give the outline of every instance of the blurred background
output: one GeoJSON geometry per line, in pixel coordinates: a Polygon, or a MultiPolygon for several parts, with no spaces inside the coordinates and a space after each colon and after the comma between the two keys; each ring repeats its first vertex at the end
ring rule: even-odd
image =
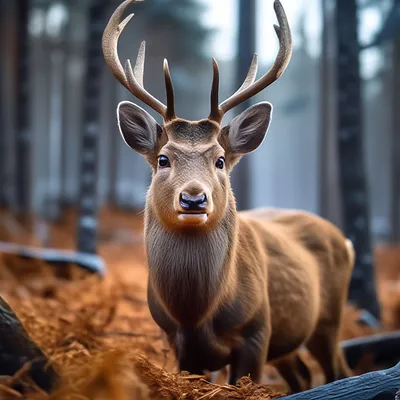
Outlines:
{"type": "MultiPolygon", "coordinates": [[[[263,146],[240,163],[232,178],[239,209],[264,206],[298,208],[314,212],[338,224],[355,244],[358,259],[349,297],[358,305],[379,316],[375,293],[377,264],[391,275],[395,286],[400,274],[400,153],[400,0],[282,0],[292,31],[294,50],[291,63],[279,81],[252,99],[252,103],[268,99],[274,106],[272,125],[263,146]]],[[[70,212],[79,219],[68,237],[76,248],[87,253],[96,253],[99,239],[98,213],[105,209],[136,216],[144,207],[145,193],[152,175],[144,159],[126,146],[118,133],[115,110],[119,101],[131,100],[150,110],[131,96],[115,79],[105,65],[101,51],[101,34],[119,0],[0,0],[0,198],[4,241],[8,231],[16,229],[10,219],[29,230],[41,246],[64,247],[49,232],[51,224],[63,224],[70,212]]],[[[165,102],[162,60],[168,58],[175,87],[177,114],[185,119],[199,119],[208,116],[212,71],[211,56],[217,58],[221,73],[221,99],[225,99],[241,85],[254,52],[258,53],[260,61],[259,76],[270,68],[279,49],[273,26],[276,21],[272,0],[148,0],[131,6],[135,16],[120,38],[119,52],[121,60],[134,59],[141,40],[147,40],[147,51],[144,82],[147,90],[165,102]]],[[[226,115],[227,121],[244,108],[237,107],[226,115]]],[[[18,233],[11,240],[19,242],[18,233]]]]}

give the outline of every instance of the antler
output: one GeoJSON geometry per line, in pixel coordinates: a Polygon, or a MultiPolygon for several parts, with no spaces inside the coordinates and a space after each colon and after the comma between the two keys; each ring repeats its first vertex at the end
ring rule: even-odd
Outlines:
{"type": "Polygon", "coordinates": [[[123,30],[134,14],[131,14],[122,20],[123,13],[128,6],[137,1],[143,0],[125,0],[114,12],[109,21],[104,31],[102,41],[102,45],[104,57],[107,64],[115,76],[123,86],[127,88],[132,94],[159,113],[164,119],[164,121],[169,121],[176,118],[174,108],[174,92],[171,77],[169,71],[167,60],[164,60],[164,70],[167,98],[167,106],[151,95],[144,87],[143,81],[145,54],[145,42],[142,41],[138,54],[134,68],[132,70],[131,61],[127,59],[124,70],[118,56],[118,40],[123,30]]]}
{"type": "Polygon", "coordinates": [[[254,56],[252,62],[245,80],[240,88],[230,97],[219,105],[218,104],[219,78],[219,72],[218,65],[213,58],[213,64],[214,76],[211,94],[211,112],[209,118],[220,123],[225,113],[239,104],[254,96],[277,80],[284,72],[290,61],[292,53],[292,43],[291,32],[284,9],[279,0],[274,0],[274,8],[279,24],[274,26],[275,31],[279,40],[280,48],[277,56],[273,65],[269,71],[255,82],[258,66],[258,58],[256,53],[254,56]]]}

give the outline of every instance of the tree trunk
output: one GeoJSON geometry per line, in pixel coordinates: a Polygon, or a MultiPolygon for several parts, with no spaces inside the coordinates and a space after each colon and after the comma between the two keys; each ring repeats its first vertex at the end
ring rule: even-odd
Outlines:
{"type": "MultiPolygon", "coordinates": [[[[256,0],[239,0],[239,26],[238,45],[236,85],[239,88],[242,84],[246,76],[252,59],[255,52],[256,10],[256,0]]],[[[234,169],[232,175],[232,186],[237,203],[238,209],[243,210],[251,207],[251,184],[250,157],[249,155],[242,158],[238,165],[234,169]]],[[[235,111],[237,115],[251,105],[251,100],[249,99],[236,107],[235,111]]]]}
{"type": "Polygon", "coordinates": [[[96,246],[97,236],[97,211],[98,207],[97,200],[98,153],[99,141],[100,104],[101,86],[100,84],[104,63],[101,46],[102,34],[106,24],[105,16],[106,6],[104,1],[98,0],[94,0],[90,2],[89,11],[89,21],[88,28],[89,32],[87,42],[87,60],[84,95],[85,97],[84,105],[80,173],[80,204],[78,234],[78,241],[77,246],[79,251],[94,254],[97,250],[96,246]]]}
{"type": "MultiPolygon", "coordinates": [[[[7,170],[6,165],[7,159],[5,150],[6,148],[6,135],[7,133],[5,127],[5,118],[3,100],[4,97],[3,92],[3,77],[5,72],[4,69],[3,64],[0,60],[0,127],[2,127],[0,130],[0,209],[7,206],[6,193],[6,172],[7,170]]],[[[0,53],[3,57],[4,53],[3,48],[0,47],[0,53]]],[[[2,22],[2,16],[0,16],[0,25],[2,22]]],[[[0,8],[2,5],[0,1],[0,8]]]]}
{"type": "Polygon", "coordinates": [[[400,96],[399,92],[400,84],[400,35],[396,36],[393,41],[393,86],[392,84],[393,92],[393,105],[392,112],[393,116],[392,139],[392,161],[393,165],[392,178],[392,188],[393,192],[392,201],[392,213],[391,217],[392,231],[392,243],[400,243],[400,112],[399,114],[400,106],[400,96]]]}
{"type": "MultiPolygon", "coordinates": [[[[109,180],[107,202],[113,206],[118,207],[118,160],[120,156],[120,145],[121,137],[118,131],[118,129],[115,118],[110,118],[109,131],[109,145],[108,158],[109,180]]],[[[107,95],[108,99],[107,104],[113,112],[113,117],[115,114],[115,110],[117,102],[117,87],[115,79],[113,75],[109,73],[106,78],[107,86],[107,95]]],[[[109,10],[110,14],[115,10],[109,10]]]]}
{"type": "Polygon", "coordinates": [[[16,178],[15,209],[16,215],[24,221],[30,213],[30,204],[31,184],[30,180],[31,160],[31,136],[29,114],[30,110],[29,103],[29,59],[28,55],[29,51],[28,22],[30,0],[18,0],[18,15],[17,19],[18,27],[17,52],[16,89],[15,125],[16,129],[15,144],[15,149],[16,167],[15,174],[16,178]]]}
{"type": "Polygon", "coordinates": [[[344,229],[347,236],[353,243],[357,254],[356,263],[350,287],[350,300],[360,307],[364,308],[377,317],[379,312],[376,294],[369,225],[369,205],[363,156],[363,134],[361,108],[361,86],[359,68],[359,45],[357,31],[357,0],[336,0],[337,64],[337,105],[338,131],[337,135],[340,167],[340,180],[344,221],[344,229]]]}
{"type": "Polygon", "coordinates": [[[49,154],[50,152],[47,202],[47,206],[44,215],[47,220],[54,221],[60,221],[62,210],[61,205],[62,183],[63,151],[62,153],[63,137],[63,110],[65,106],[63,102],[64,98],[64,89],[65,61],[66,57],[64,43],[60,42],[56,43],[51,43],[52,47],[50,57],[50,90],[51,94],[50,101],[49,142],[49,154]]]}

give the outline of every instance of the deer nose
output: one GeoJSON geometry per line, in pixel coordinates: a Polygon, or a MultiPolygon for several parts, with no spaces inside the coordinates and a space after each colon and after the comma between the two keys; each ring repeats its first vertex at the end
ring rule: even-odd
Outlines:
{"type": "Polygon", "coordinates": [[[201,211],[205,209],[208,203],[207,200],[206,194],[202,194],[193,196],[188,194],[184,192],[183,191],[180,195],[180,205],[184,210],[189,211],[201,211]]]}

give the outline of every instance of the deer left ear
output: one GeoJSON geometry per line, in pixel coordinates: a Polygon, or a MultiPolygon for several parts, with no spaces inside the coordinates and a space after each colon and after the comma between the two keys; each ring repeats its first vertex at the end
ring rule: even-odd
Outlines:
{"type": "Polygon", "coordinates": [[[232,120],[228,127],[228,139],[230,150],[233,154],[243,155],[254,151],[261,145],[266,135],[271,120],[273,107],[269,102],[262,102],[250,107],[232,120]]]}
{"type": "Polygon", "coordinates": [[[123,101],[118,105],[117,112],[118,125],[124,140],[131,148],[144,156],[151,156],[156,154],[158,142],[162,132],[162,128],[157,123],[153,117],[140,107],[128,101],[123,101]]]}

